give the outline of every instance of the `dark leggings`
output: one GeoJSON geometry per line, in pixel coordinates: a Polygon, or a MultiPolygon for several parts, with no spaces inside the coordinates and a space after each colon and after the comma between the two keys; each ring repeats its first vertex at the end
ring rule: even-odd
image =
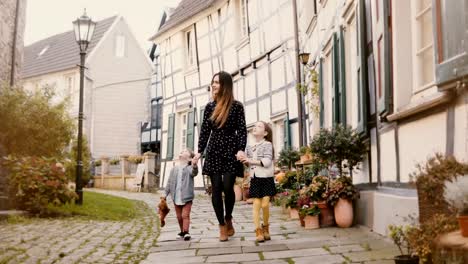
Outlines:
{"type": "Polygon", "coordinates": [[[220,225],[225,225],[225,219],[232,219],[232,213],[235,202],[235,195],[233,187],[235,183],[236,177],[234,173],[226,173],[223,175],[218,175],[210,176],[212,187],[212,204],[217,218],[220,225]],[[224,213],[222,193],[224,192],[224,197],[225,215],[224,213]]]}

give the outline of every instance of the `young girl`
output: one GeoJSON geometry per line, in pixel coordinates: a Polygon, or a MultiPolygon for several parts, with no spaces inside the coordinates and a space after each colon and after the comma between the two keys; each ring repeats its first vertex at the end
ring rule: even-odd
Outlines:
{"type": "Polygon", "coordinates": [[[243,163],[249,166],[250,176],[251,177],[249,195],[254,199],[253,206],[253,217],[256,230],[256,242],[264,242],[264,240],[270,240],[269,227],[269,211],[270,197],[275,195],[276,191],[274,180],[273,156],[272,135],[272,128],[265,122],[261,121],[256,123],[252,133],[255,138],[255,144],[246,148],[246,153],[241,153],[237,156],[243,163]],[[262,209],[263,215],[263,225],[260,224],[260,209],[262,209]]]}
{"type": "Polygon", "coordinates": [[[189,233],[190,215],[192,205],[192,201],[194,198],[194,182],[193,178],[198,174],[197,162],[193,159],[195,154],[189,149],[184,149],[179,155],[179,164],[172,169],[165,189],[165,195],[162,199],[166,199],[170,194],[174,204],[176,214],[180,229],[180,233],[178,234],[178,238],[188,241],[191,237],[189,233]]]}

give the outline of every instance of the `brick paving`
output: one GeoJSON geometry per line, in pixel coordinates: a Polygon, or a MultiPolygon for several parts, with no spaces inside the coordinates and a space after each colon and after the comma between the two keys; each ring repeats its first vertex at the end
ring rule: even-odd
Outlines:
{"type": "Polygon", "coordinates": [[[0,263],[160,263],[318,263],[322,264],[335,263],[393,263],[392,257],[398,254],[397,248],[385,238],[362,227],[355,227],[346,229],[334,228],[325,228],[314,230],[305,230],[299,226],[299,220],[288,220],[278,207],[271,207],[271,228],[272,240],[262,243],[255,243],[254,226],[251,219],[251,206],[242,202],[237,203],[234,210],[234,226],[237,232],[229,241],[222,243],[218,241],[218,226],[209,198],[201,193],[197,194],[192,208],[191,241],[178,241],[175,236],[179,232],[174,210],[170,212],[166,220],[166,226],[159,231],[154,207],[160,198],[157,194],[110,191],[98,191],[110,194],[143,201],[151,206],[147,216],[127,222],[105,222],[56,219],[52,220],[35,220],[31,223],[13,224],[0,223],[0,263]]]}

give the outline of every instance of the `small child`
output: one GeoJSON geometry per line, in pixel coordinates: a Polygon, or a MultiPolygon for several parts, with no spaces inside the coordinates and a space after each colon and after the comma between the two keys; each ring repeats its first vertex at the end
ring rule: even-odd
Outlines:
{"type": "Polygon", "coordinates": [[[191,239],[189,232],[190,218],[190,214],[192,205],[192,201],[194,198],[194,178],[198,173],[197,163],[194,159],[194,153],[189,149],[184,149],[179,155],[179,164],[172,169],[165,189],[165,195],[162,199],[166,199],[169,194],[172,200],[173,200],[177,218],[181,232],[177,235],[178,239],[183,239],[187,241],[191,239]]]}
{"type": "Polygon", "coordinates": [[[260,121],[254,126],[252,134],[255,138],[255,144],[246,148],[246,153],[241,152],[238,156],[238,159],[249,166],[250,176],[251,177],[250,184],[249,195],[253,200],[253,217],[256,230],[256,242],[263,242],[266,240],[270,240],[269,227],[269,214],[270,198],[276,194],[276,189],[274,181],[273,153],[272,136],[272,129],[266,122],[260,121]],[[260,224],[260,208],[263,212],[263,225],[260,224]]]}

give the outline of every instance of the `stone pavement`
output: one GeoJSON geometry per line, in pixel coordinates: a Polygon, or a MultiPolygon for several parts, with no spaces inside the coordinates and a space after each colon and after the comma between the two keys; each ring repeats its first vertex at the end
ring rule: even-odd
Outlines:
{"type": "MultiPolygon", "coordinates": [[[[255,243],[254,227],[251,218],[251,206],[242,202],[236,204],[234,211],[234,225],[237,233],[227,242],[218,242],[218,227],[209,197],[198,193],[192,208],[191,241],[180,241],[175,238],[179,231],[174,210],[169,213],[165,227],[161,229],[158,237],[158,226],[155,210],[148,211],[148,216],[128,222],[95,222],[72,220],[34,220],[34,223],[18,224],[8,224],[0,223],[0,263],[160,263],[306,263],[393,263],[392,259],[399,251],[385,238],[360,227],[346,229],[334,228],[324,228],[316,230],[305,230],[299,226],[299,220],[288,220],[279,207],[271,207],[271,228],[272,240],[264,243],[255,243]]],[[[145,193],[133,193],[114,191],[98,191],[105,193],[143,201],[153,209],[159,200],[158,195],[145,193]]]]}

